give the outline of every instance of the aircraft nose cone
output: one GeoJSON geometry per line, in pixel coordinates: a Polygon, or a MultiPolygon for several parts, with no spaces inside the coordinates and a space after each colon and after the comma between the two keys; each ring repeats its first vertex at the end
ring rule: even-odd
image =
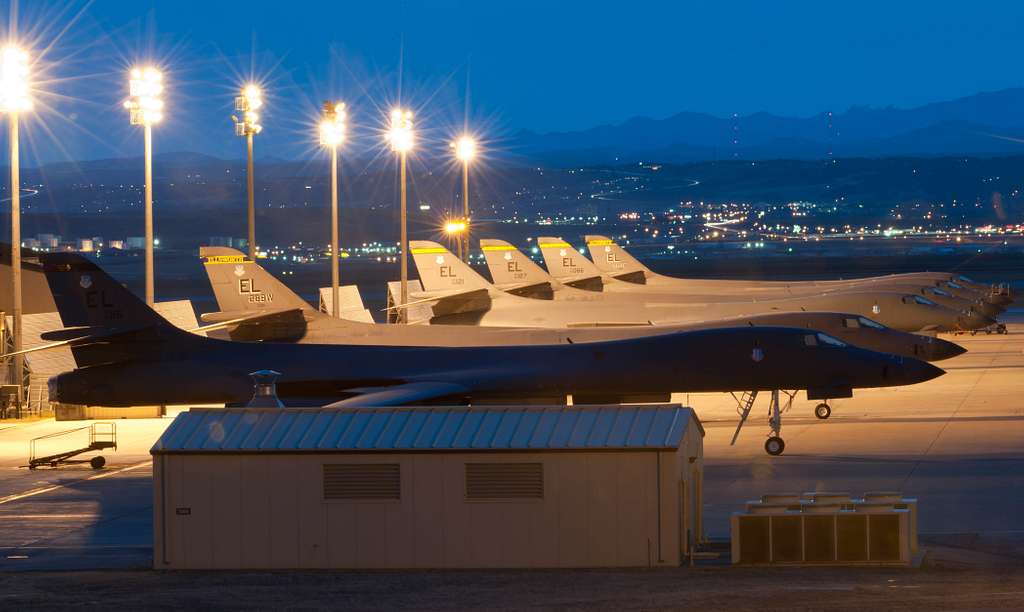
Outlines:
{"type": "Polygon", "coordinates": [[[898,369],[899,371],[900,384],[914,384],[924,382],[945,374],[945,371],[929,363],[917,359],[909,358],[904,358],[903,362],[898,369]]]}
{"type": "Polygon", "coordinates": [[[956,343],[939,338],[932,338],[930,342],[926,345],[925,351],[923,353],[927,361],[938,361],[951,358],[967,352],[967,349],[956,343]]]}

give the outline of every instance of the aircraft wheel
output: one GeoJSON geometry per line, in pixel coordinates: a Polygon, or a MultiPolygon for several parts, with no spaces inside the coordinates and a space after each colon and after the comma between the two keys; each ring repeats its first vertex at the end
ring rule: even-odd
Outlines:
{"type": "Polygon", "coordinates": [[[785,448],[785,443],[780,437],[772,436],[767,439],[765,443],[765,449],[768,454],[773,456],[777,456],[782,454],[785,448]]]}
{"type": "Polygon", "coordinates": [[[819,419],[825,420],[829,418],[831,414],[831,409],[829,405],[825,403],[819,403],[815,408],[815,416],[819,419]]]}
{"type": "Polygon", "coordinates": [[[90,459],[90,466],[94,469],[100,469],[104,467],[105,463],[105,458],[102,456],[97,456],[90,459]]]}

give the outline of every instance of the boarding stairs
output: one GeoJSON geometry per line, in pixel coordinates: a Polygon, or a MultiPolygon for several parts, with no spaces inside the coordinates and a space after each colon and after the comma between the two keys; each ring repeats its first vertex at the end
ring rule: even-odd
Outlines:
{"type": "Polygon", "coordinates": [[[105,459],[101,454],[88,459],[75,459],[79,454],[117,448],[116,424],[108,422],[97,422],[85,427],[76,428],[42,436],[30,440],[30,456],[28,465],[29,469],[34,469],[47,466],[53,468],[63,465],[88,463],[93,469],[101,469],[105,464],[105,459]],[[87,446],[61,452],[44,455],[39,455],[37,451],[37,444],[43,441],[48,441],[88,429],[88,442],[87,446]]]}

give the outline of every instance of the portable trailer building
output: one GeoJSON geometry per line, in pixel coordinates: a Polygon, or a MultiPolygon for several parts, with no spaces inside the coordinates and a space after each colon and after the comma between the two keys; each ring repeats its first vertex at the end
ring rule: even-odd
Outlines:
{"type": "Polygon", "coordinates": [[[636,406],[433,407],[362,409],[193,409],[178,416],[154,447],[154,566],[159,569],[238,568],[416,568],[664,566],[679,565],[701,531],[702,427],[691,409],[675,405],[636,406]]]}

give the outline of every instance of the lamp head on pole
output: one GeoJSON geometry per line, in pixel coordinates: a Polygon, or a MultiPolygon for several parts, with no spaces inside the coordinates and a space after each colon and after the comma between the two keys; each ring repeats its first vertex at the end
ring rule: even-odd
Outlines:
{"type": "Polygon", "coordinates": [[[240,136],[246,136],[258,134],[262,131],[262,126],[259,122],[260,117],[258,111],[263,105],[262,91],[257,84],[248,84],[242,88],[241,94],[235,98],[235,110],[242,113],[241,120],[236,116],[231,116],[235,122],[236,134],[240,136]]]}
{"type": "Polygon", "coordinates": [[[346,136],[346,120],[347,116],[345,104],[341,102],[325,101],[323,108],[322,119],[319,127],[320,145],[333,148],[339,146],[344,140],[346,136]]]}
{"type": "Polygon", "coordinates": [[[387,139],[393,151],[400,153],[405,153],[412,149],[414,144],[414,138],[412,118],[412,112],[408,110],[404,110],[399,107],[391,111],[390,120],[390,128],[387,134],[387,139]]]}
{"type": "Polygon", "coordinates": [[[130,125],[142,125],[147,127],[160,122],[164,116],[164,103],[161,97],[163,90],[162,74],[156,68],[150,67],[135,68],[130,71],[129,90],[129,99],[125,101],[124,106],[130,113],[130,125]]]}
{"type": "Polygon", "coordinates": [[[452,235],[461,234],[466,231],[468,225],[466,221],[462,220],[452,220],[445,223],[444,230],[447,234],[452,235]]]}
{"type": "Polygon", "coordinates": [[[0,112],[9,113],[14,113],[31,110],[33,105],[29,92],[29,75],[28,54],[23,50],[14,46],[9,46],[3,49],[0,59],[0,112]]]}
{"type": "Polygon", "coordinates": [[[450,146],[454,151],[457,159],[464,163],[469,163],[476,157],[477,151],[477,144],[474,138],[467,135],[461,137],[456,141],[451,143],[450,146]]]}

